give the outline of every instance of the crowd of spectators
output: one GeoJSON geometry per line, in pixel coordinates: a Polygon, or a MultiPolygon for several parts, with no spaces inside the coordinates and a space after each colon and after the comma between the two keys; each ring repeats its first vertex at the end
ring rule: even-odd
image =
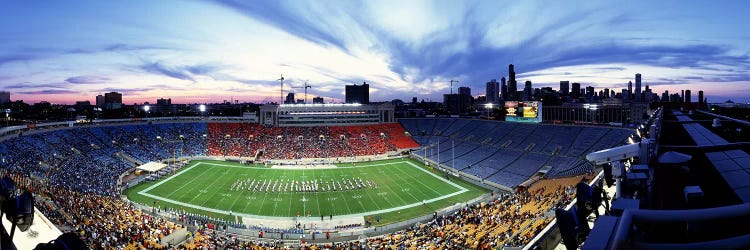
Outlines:
{"type": "MultiPolygon", "coordinates": [[[[399,148],[412,146],[400,125],[380,125],[348,127],[286,128],[269,128],[257,125],[225,123],[177,123],[62,129],[36,134],[31,133],[0,142],[0,175],[13,177],[19,188],[34,192],[38,209],[63,230],[77,232],[93,249],[164,249],[160,240],[178,230],[183,230],[183,226],[144,213],[132,204],[119,198],[117,179],[124,172],[137,164],[119,154],[124,153],[137,160],[143,162],[169,158],[179,154],[191,156],[241,154],[251,155],[254,149],[264,149],[266,157],[287,158],[349,156],[380,153],[399,148]],[[314,151],[327,151],[321,155],[314,151]]],[[[436,216],[431,222],[402,231],[366,240],[326,245],[311,245],[312,249],[331,247],[339,249],[364,245],[370,247],[439,247],[488,248],[525,245],[552,218],[550,210],[574,198],[573,187],[580,177],[538,181],[529,190],[513,195],[501,195],[489,203],[466,207],[454,213],[436,216]]],[[[231,247],[257,249],[281,247],[281,242],[247,242],[236,238],[215,235],[208,228],[199,230],[189,242],[179,247],[183,249],[213,249],[231,247]]],[[[187,224],[198,225],[241,226],[199,215],[181,213],[180,219],[187,224]]],[[[297,231],[283,231],[291,234],[297,231]]]]}
{"type": "Polygon", "coordinates": [[[381,154],[399,149],[419,147],[417,143],[405,134],[403,127],[397,123],[361,126],[303,127],[268,127],[257,124],[239,123],[209,123],[208,128],[208,151],[210,155],[245,157],[255,157],[259,155],[266,159],[288,159],[348,157],[381,154]]]}
{"type": "Polygon", "coordinates": [[[525,245],[554,218],[554,209],[570,202],[575,196],[575,184],[584,179],[591,179],[590,175],[558,179],[551,179],[541,180],[529,189],[515,194],[508,194],[498,195],[492,202],[473,205],[465,207],[450,214],[436,215],[432,221],[397,232],[362,240],[330,244],[319,244],[314,247],[320,249],[466,249],[495,249],[505,247],[520,247],[525,245]]]}

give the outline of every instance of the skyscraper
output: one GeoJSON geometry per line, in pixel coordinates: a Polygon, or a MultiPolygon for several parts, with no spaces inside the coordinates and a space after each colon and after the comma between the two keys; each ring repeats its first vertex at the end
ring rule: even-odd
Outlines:
{"type": "Polygon", "coordinates": [[[99,108],[104,109],[105,107],[105,96],[103,95],[97,95],[96,98],[96,106],[99,108]]]}
{"type": "Polygon", "coordinates": [[[699,99],[698,101],[699,107],[703,107],[704,103],[704,99],[703,94],[704,94],[702,90],[699,90],[698,95],[698,99],[699,99]]]}
{"type": "Polygon", "coordinates": [[[447,111],[452,114],[464,113],[472,105],[473,99],[471,95],[471,89],[468,87],[458,87],[458,93],[450,94],[444,94],[444,106],[447,111]]]}
{"type": "Polygon", "coordinates": [[[365,82],[361,85],[345,85],[345,103],[352,103],[369,104],[369,85],[365,82]]]}
{"type": "Polygon", "coordinates": [[[560,94],[563,95],[568,95],[570,91],[570,85],[569,81],[560,81],[560,94]]]}
{"type": "Polygon", "coordinates": [[[525,82],[524,93],[523,99],[527,101],[533,99],[533,95],[532,92],[533,90],[531,81],[527,81],[525,82]]]}
{"type": "Polygon", "coordinates": [[[105,93],[104,97],[105,101],[105,109],[118,109],[122,108],[122,94],[117,92],[108,92],[110,93],[105,93]]]}
{"type": "Polygon", "coordinates": [[[595,88],[591,86],[587,86],[585,89],[587,99],[588,98],[592,98],[595,94],[595,88]]]}
{"type": "Polygon", "coordinates": [[[633,93],[633,85],[632,81],[629,81],[628,84],[628,98],[627,98],[628,100],[632,99],[633,93]]]}
{"type": "Polygon", "coordinates": [[[6,91],[0,91],[0,104],[10,103],[10,92],[6,91]]]}
{"type": "Polygon", "coordinates": [[[486,83],[486,102],[488,103],[492,103],[496,104],[499,103],[499,83],[495,80],[497,79],[492,79],[492,80],[486,83]]]}
{"type": "Polygon", "coordinates": [[[573,84],[572,82],[571,95],[574,99],[575,99],[579,97],[581,92],[580,83],[578,83],[574,82],[573,84]]]}
{"type": "Polygon", "coordinates": [[[643,101],[641,91],[641,74],[639,73],[638,72],[635,76],[635,82],[636,80],[635,87],[635,101],[637,102],[641,102],[643,101]]]}
{"type": "Polygon", "coordinates": [[[508,100],[508,87],[506,82],[506,78],[504,77],[502,77],[501,80],[501,91],[502,99],[504,100],[508,100]]]}
{"type": "Polygon", "coordinates": [[[684,101],[687,105],[691,105],[692,102],[691,97],[691,90],[687,89],[689,90],[685,90],[685,94],[684,96],[685,100],[684,101]]]}
{"type": "Polygon", "coordinates": [[[509,79],[508,94],[509,100],[513,101],[517,101],[518,100],[517,93],[517,84],[515,76],[514,65],[510,63],[509,68],[509,79]]]}

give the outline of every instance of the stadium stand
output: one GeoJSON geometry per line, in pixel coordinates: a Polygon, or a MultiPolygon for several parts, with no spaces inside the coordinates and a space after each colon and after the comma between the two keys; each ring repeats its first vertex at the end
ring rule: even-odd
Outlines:
{"type": "Polygon", "coordinates": [[[420,118],[418,119],[403,119],[399,121],[408,132],[413,135],[415,140],[426,146],[412,153],[418,157],[425,157],[431,161],[437,162],[440,153],[440,163],[481,179],[512,189],[533,176],[546,165],[553,168],[546,174],[550,177],[559,177],[574,176],[591,171],[595,167],[582,158],[588,153],[622,144],[633,131],[626,129],[607,127],[568,126],[541,124],[530,124],[448,118],[420,118]]]}
{"type": "Polygon", "coordinates": [[[289,127],[283,128],[262,126],[258,124],[238,123],[208,123],[208,143],[209,155],[244,157],[253,157],[262,150],[264,159],[290,159],[347,157],[382,154],[386,152],[419,147],[417,143],[404,133],[403,127],[397,123],[361,126],[304,127],[289,127]]]}
{"type": "MultiPolygon", "coordinates": [[[[159,241],[184,226],[142,212],[137,206],[121,199],[117,180],[121,174],[141,163],[180,156],[215,156],[260,157],[264,159],[284,159],[345,157],[378,154],[426,145],[427,149],[414,151],[414,155],[426,155],[429,160],[437,160],[437,148],[430,150],[430,144],[440,142],[441,163],[497,184],[515,187],[527,180],[545,165],[553,166],[548,176],[577,176],[565,179],[542,179],[526,192],[502,195],[487,204],[467,207],[455,213],[441,215],[426,225],[366,240],[324,245],[312,245],[313,249],[331,247],[341,250],[356,245],[372,247],[444,247],[481,248],[522,245],[551,218],[548,212],[558,205],[571,199],[572,185],[581,178],[577,175],[591,172],[593,166],[582,160],[583,153],[619,144],[631,131],[600,127],[575,127],[532,124],[519,124],[463,119],[404,119],[401,123],[361,126],[274,128],[244,123],[168,123],[64,128],[23,135],[0,142],[0,175],[12,177],[21,188],[32,191],[38,199],[38,208],[54,223],[67,231],[76,231],[94,249],[159,249],[168,248],[159,241]],[[456,157],[454,162],[449,158],[454,149],[456,157]]],[[[254,242],[216,233],[215,228],[244,226],[197,215],[176,211],[163,211],[178,215],[181,223],[200,226],[197,234],[180,249],[206,249],[241,247],[256,249],[281,246],[281,242],[254,242]]],[[[253,228],[270,232],[280,229],[253,228]]]]}

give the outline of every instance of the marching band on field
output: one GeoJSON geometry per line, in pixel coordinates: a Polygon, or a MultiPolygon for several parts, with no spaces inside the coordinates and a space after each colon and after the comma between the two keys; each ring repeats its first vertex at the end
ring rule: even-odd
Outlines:
{"type": "Polygon", "coordinates": [[[376,183],[371,180],[364,180],[360,178],[351,177],[353,178],[343,178],[339,180],[324,181],[323,179],[298,181],[289,179],[273,180],[263,179],[265,180],[248,179],[235,181],[229,189],[233,191],[271,192],[312,192],[343,191],[377,187],[376,183]]]}

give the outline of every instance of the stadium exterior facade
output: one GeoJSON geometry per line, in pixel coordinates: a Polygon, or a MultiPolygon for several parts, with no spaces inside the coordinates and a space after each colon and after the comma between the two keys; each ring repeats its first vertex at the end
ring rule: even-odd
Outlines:
{"type": "Polygon", "coordinates": [[[394,106],[388,103],[370,105],[362,104],[297,104],[265,105],[260,107],[260,124],[268,126],[290,127],[293,126],[338,126],[369,125],[395,122],[394,113],[394,106]]]}

